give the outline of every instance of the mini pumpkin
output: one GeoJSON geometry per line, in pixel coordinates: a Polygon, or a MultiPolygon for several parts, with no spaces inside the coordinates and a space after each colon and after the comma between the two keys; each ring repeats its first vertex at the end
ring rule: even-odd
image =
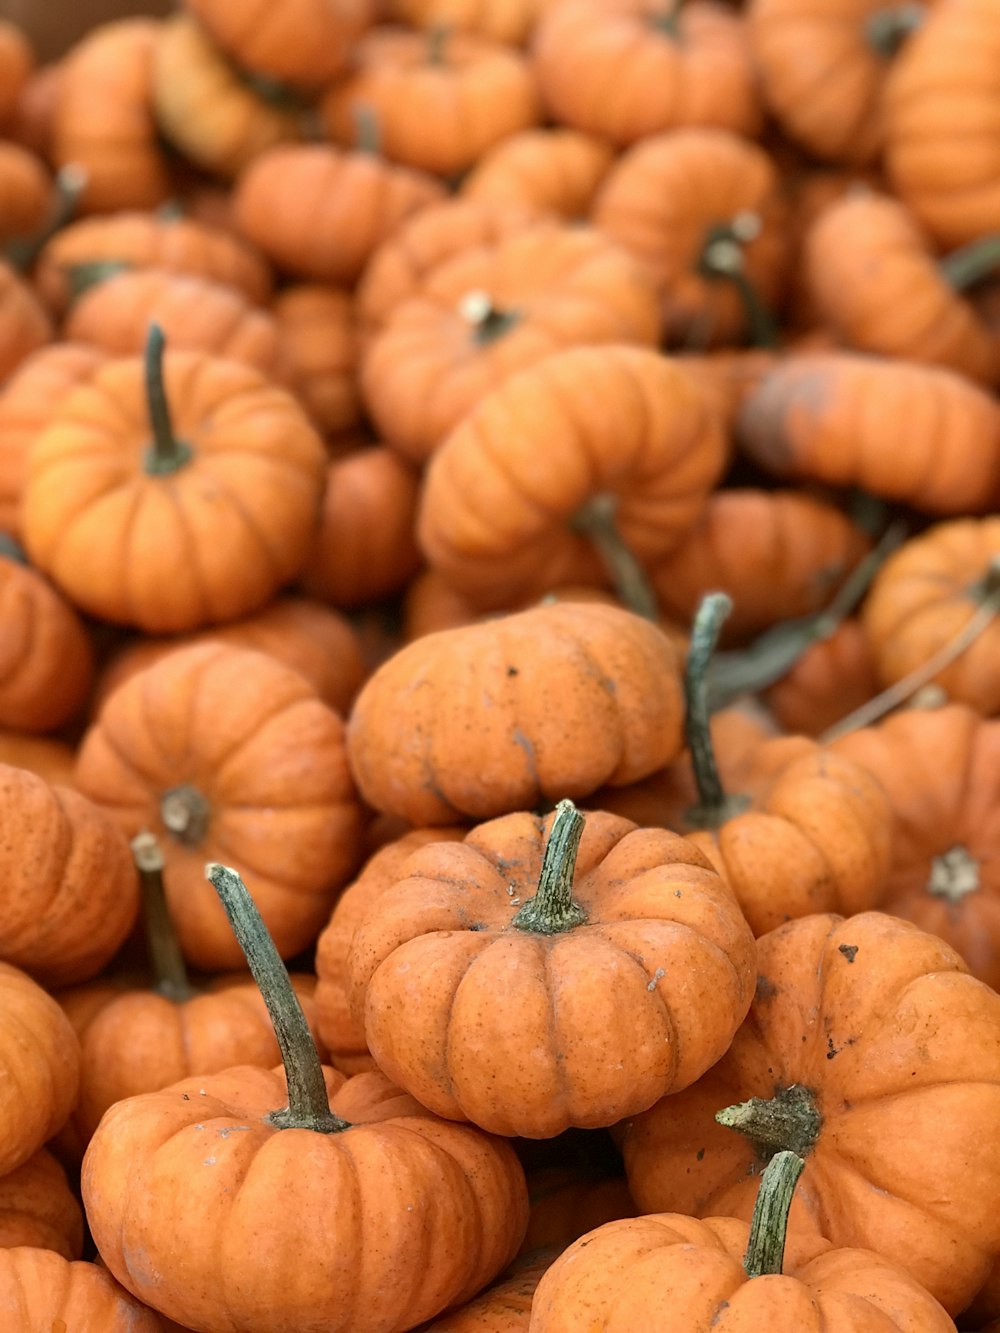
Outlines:
{"type": "Polygon", "coordinates": [[[817,736],[875,696],[879,688],[870,642],[859,617],[847,617],[828,635],[807,648],[784,676],[762,692],[762,700],[781,726],[789,733],[817,736]]]}
{"type": "Polygon", "coordinates": [[[347,291],[319,283],[301,283],[286,285],[275,297],[271,311],[293,389],[315,425],[325,435],[340,433],[356,427],[362,419],[362,404],[357,372],[360,355],[360,340],[355,302],[347,291]]]}
{"type": "Polygon", "coordinates": [[[50,176],[42,160],[29,150],[13,142],[0,141],[0,246],[5,248],[16,239],[24,239],[42,227],[51,204],[53,192],[50,176]]]}
{"type": "Polygon", "coordinates": [[[53,328],[50,320],[30,285],[8,264],[0,260],[0,386],[4,383],[31,354],[53,340],[53,328]]]}
{"type": "Polygon", "coordinates": [[[460,187],[461,197],[490,203],[498,207],[517,205],[555,215],[566,221],[580,220],[589,216],[594,198],[614,159],[613,149],[599,137],[563,127],[527,129],[509,136],[482,155],[463,178],[460,187]]]}
{"type": "Polygon", "coordinates": [[[125,1291],[105,1269],[94,1263],[69,1260],[50,1250],[32,1247],[19,1247],[11,1250],[0,1250],[0,1307],[7,1316],[8,1333],[37,1333],[40,1329],[78,1333],[167,1333],[167,1327],[157,1314],[125,1291]]]}
{"type": "Polygon", "coordinates": [[[29,39],[20,26],[4,18],[0,23],[0,124],[6,128],[14,115],[17,102],[34,70],[35,58],[29,39]]]}
{"type": "Polygon", "coordinates": [[[66,1173],[55,1158],[45,1149],[40,1150],[14,1170],[0,1177],[0,1249],[30,1246],[55,1252],[67,1260],[79,1259],[83,1250],[83,1216],[81,1208],[67,1181],[66,1173]]]}

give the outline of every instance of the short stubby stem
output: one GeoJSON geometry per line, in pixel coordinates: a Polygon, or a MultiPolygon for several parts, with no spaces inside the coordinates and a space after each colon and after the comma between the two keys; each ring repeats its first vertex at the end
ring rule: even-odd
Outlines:
{"type": "Polygon", "coordinates": [[[759,213],[745,209],[726,222],[715,224],[707,229],[697,267],[700,275],[712,281],[728,281],[735,287],[742,303],[753,346],[768,349],[777,349],[780,345],[777,321],[746,273],[745,247],[759,236],[763,224],[759,213]]]}
{"type": "Polygon", "coordinates": [[[517,309],[503,309],[495,305],[489,293],[478,288],[467,293],[458,303],[458,314],[471,327],[473,339],[477,345],[485,346],[497,341],[520,324],[522,316],[517,309]]]}
{"type": "Polygon", "coordinates": [[[805,1158],[815,1145],[822,1127],[822,1118],[813,1093],[802,1085],[792,1085],[779,1091],[770,1099],[755,1097],[720,1111],[715,1116],[717,1123],[744,1134],[750,1141],[761,1160],[768,1161],[777,1152],[787,1149],[805,1158]]]}
{"type": "Polygon", "coordinates": [[[959,903],[969,894],[981,889],[980,864],[963,845],[957,844],[933,859],[926,890],[929,894],[955,904],[959,903]]]}
{"type": "Polygon", "coordinates": [[[895,5],[889,5],[874,12],[864,22],[865,41],[875,53],[890,60],[923,22],[926,16],[926,6],[920,3],[903,3],[895,5]]]}
{"type": "Polygon", "coordinates": [[[939,261],[938,269],[946,281],[955,291],[962,292],[995,275],[1000,267],[1000,234],[992,233],[976,240],[952,252],[939,261]]]}
{"type": "Polygon", "coordinates": [[[136,836],[131,843],[133,858],[140,876],[143,914],[148,949],[154,977],[154,991],[177,1004],[197,996],[200,992],[190,984],[182,953],[167,905],[163,879],[164,857],[156,838],[147,831],[136,836]]]}
{"type": "Polygon", "coordinates": [[[571,800],[563,800],[558,803],[550,828],[537,888],[535,895],[524,903],[511,922],[511,927],[528,932],[549,935],[567,931],[587,922],[586,910],[572,898],[576,861],[585,821],[571,800]]]}
{"type": "Polygon", "coordinates": [[[160,802],[160,815],[164,826],[174,838],[187,846],[197,846],[207,834],[211,816],[211,807],[199,790],[190,784],[182,784],[164,793],[160,802]]]}

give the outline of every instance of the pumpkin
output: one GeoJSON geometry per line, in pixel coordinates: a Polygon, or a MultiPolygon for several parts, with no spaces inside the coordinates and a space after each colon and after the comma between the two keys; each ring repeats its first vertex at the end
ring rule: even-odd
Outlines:
{"type": "Polygon", "coordinates": [[[461,843],[429,844],[406,860],[398,880],[357,925],[350,948],[351,1007],[363,1016],[367,1043],[379,1068],[431,1110],[450,1119],[467,1119],[493,1133],[547,1139],[570,1127],[595,1128],[611,1124],[696,1080],[726,1049],[749,1006],[755,955],[751,934],[728,888],[684,839],[599,812],[584,817],[565,799],[548,818],[517,812],[473,829],[461,843]]]}
{"type": "Polygon", "coordinates": [[[138,912],[138,887],[125,840],[110,817],[70,787],[54,787],[28,770],[0,765],[0,826],[4,831],[2,846],[10,861],[3,880],[0,920],[0,958],[28,972],[46,986],[63,985],[92,978],[111,960],[131,930],[138,912]]]}
{"type": "Polygon", "coordinates": [[[28,565],[26,557],[15,541],[0,532],[0,620],[4,627],[0,657],[0,726],[15,727],[30,732],[54,730],[78,713],[89,691],[93,676],[93,652],[87,630],[74,610],[42,576],[28,565]]]}
{"type": "Polygon", "coordinates": [[[53,330],[51,322],[33,290],[10,265],[0,260],[0,386],[4,383],[31,354],[52,340],[53,330]]]}
{"type": "Polygon", "coordinates": [[[991,507],[1000,486],[1000,411],[992,397],[958,374],[928,366],[839,353],[816,353],[788,358],[768,373],[745,400],[737,422],[737,447],[777,477],[815,480],[830,485],[860,487],[876,495],[910,504],[928,514],[974,513],[991,507]]]}
{"type": "Polygon", "coordinates": [[[470,624],[478,618],[478,612],[461,593],[457,592],[443,577],[432,570],[424,569],[410,581],[403,598],[403,639],[408,643],[426,634],[470,624]]]}
{"type": "Polygon", "coordinates": [[[562,1250],[574,1240],[606,1222],[636,1215],[636,1209],[623,1175],[606,1175],[594,1169],[550,1166],[528,1174],[529,1197],[531,1205],[528,1227],[520,1252],[526,1256],[542,1248],[562,1250]]]}
{"type": "Polygon", "coordinates": [[[106,1114],[84,1158],[82,1184],[87,1215],[99,1252],[117,1279],[164,1314],[209,1333],[296,1333],[309,1326],[354,1333],[399,1333],[478,1293],[512,1259],[525,1228],[528,1206],[523,1171],[511,1147],[471,1127],[451,1125],[431,1115],[377,1072],[348,1079],[321,1066],[287,976],[240,877],[224,866],[208,867],[273,1016],[286,1073],[238,1068],[119,1103],[106,1114]],[[229,1244],[206,1246],[196,1240],[208,1218],[229,1244]]]}
{"type": "Polygon", "coordinates": [[[16,105],[34,70],[34,54],[25,32],[16,23],[3,18],[0,22],[0,124],[6,129],[15,113],[16,105]]]}
{"type": "Polygon", "coordinates": [[[452,26],[461,31],[469,31],[514,45],[522,44],[530,39],[536,20],[552,0],[390,0],[383,8],[391,20],[422,28],[432,28],[442,25],[452,26]]]}
{"type": "Polygon", "coordinates": [[[75,1104],[79,1086],[80,1049],[72,1028],[56,1001],[22,970],[0,961],[0,1164],[0,1177],[22,1165],[63,1126],[75,1104]]]}
{"type": "Polygon", "coordinates": [[[761,98],[741,18],[713,0],[696,0],[682,5],[675,0],[561,0],[547,7],[536,28],[531,54],[543,101],[556,122],[603,137],[621,148],[657,132],[688,126],[712,126],[753,139],[761,125],[761,98]]]}
{"type": "Polygon", "coordinates": [[[275,381],[287,382],[288,372],[279,327],[269,313],[254,306],[239,289],[198,276],[181,274],[158,268],[125,269],[85,290],[72,307],[63,325],[64,338],[102,348],[110,355],[120,357],[140,355],[145,347],[150,323],[155,321],[174,350],[199,351],[247,364],[275,381]]]}
{"type": "Polygon", "coordinates": [[[926,7],[924,3],[890,0],[820,0],[807,6],[800,0],[754,0],[748,9],[747,36],[761,80],[764,101],[787,135],[815,156],[836,162],[865,164],[874,160],[882,146],[884,134],[883,95],[887,76],[900,49],[925,18],[926,7]]]}
{"type": "Polygon", "coordinates": [[[270,82],[283,81],[310,89],[327,83],[344,71],[354,42],[375,17],[376,6],[372,0],[339,0],[334,7],[326,0],[292,0],[277,8],[265,2],[234,7],[223,0],[193,0],[186,6],[214,40],[239,67],[270,82]]]}
{"type": "Polygon", "coordinates": [[[817,312],[843,345],[865,352],[946,367],[986,385],[1000,383],[1000,340],[962,291],[978,273],[975,265],[965,275],[962,252],[940,263],[932,243],[901,204],[885,195],[867,192],[847,195],[821,213],[807,235],[804,256],[805,276],[817,312]]]}
{"type": "Polygon", "coordinates": [[[784,1333],[823,1329],[830,1333],[858,1333],[864,1329],[896,1333],[945,1333],[954,1326],[940,1304],[909,1274],[870,1249],[837,1248],[815,1236],[788,1231],[788,1214],[802,1161],[794,1152],[778,1153],[762,1175],[750,1223],[716,1215],[702,1221],[673,1212],[608,1223],[578,1240],[555,1260],[537,1285],[529,1328],[535,1333],[571,1333],[588,1320],[591,1328],[639,1328],[649,1309],[669,1309],[679,1328],[719,1329],[719,1333],[744,1333],[765,1328],[784,1333]]]}
{"type": "Polygon", "coordinates": [[[484,152],[511,135],[537,124],[542,115],[534,77],[525,56],[510,46],[486,37],[439,26],[425,33],[394,25],[379,25],[363,36],[352,51],[352,73],[331,88],[319,105],[319,119],[329,138],[344,145],[353,142],[356,107],[368,108],[378,119],[380,148],[388,160],[448,178],[468,169],[484,152]]]}
{"type": "Polygon", "coordinates": [[[260,154],[237,178],[234,196],[235,217],[241,233],[250,240],[286,275],[317,281],[349,285],[356,281],[377,246],[409,216],[441,197],[444,190],[430,175],[385,162],[372,151],[344,150],[322,144],[276,146],[260,154]]]}
{"type": "Polygon", "coordinates": [[[318,530],[302,576],[303,585],[309,593],[342,608],[359,607],[400,590],[421,565],[414,534],[419,487],[418,474],[386,446],[375,445],[355,451],[329,464],[326,490],[318,530]]]}
{"type": "Polygon", "coordinates": [[[719,1064],[694,1086],[622,1126],[622,1144],[630,1186],[641,1210],[750,1217],[759,1165],[790,1144],[807,1161],[792,1210],[792,1224],[820,1232],[835,1244],[870,1248],[905,1268],[952,1313],[964,1308],[984,1279],[1000,1247],[1000,1220],[993,1205],[994,1183],[1000,1171],[1000,1144],[993,1132],[1000,1101],[1000,996],[969,975],[959,956],[943,942],[894,917],[873,911],[849,918],[819,914],[788,923],[758,940],[759,983],[750,1015],[719,1064]]]}
{"type": "Polygon", "coordinates": [[[594,198],[614,159],[612,147],[598,137],[567,128],[529,128],[509,136],[482,154],[463,178],[460,187],[460,196],[504,207],[517,204],[541,212],[554,214],[566,221],[578,221],[589,215],[594,198]]]}
{"type": "Polygon", "coordinates": [[[52,738],[32,735],[9,730],[0,730],[0,764],[26,769],[36,774],[51,784],[71,785],[75,762],[74,752],[68,744],[52,738]]]}
{"type": "Polygon", "coordinates": [[[376,332],[384,325],[394,309],[423,288],[429,274],[445,262],[469,250],[493,248],[537,219],[536,209],[513,203],[486,203],[458,196],[429,204],[401,223],[375,250],[365,268],[358,285],[356,303],[359,321],[366,334],[376,332]]]}
{"type": "Polygon", "coordinates": [[[0,1178],[0,1249],[31,1246],[56,1252],[67,1260],[79,1259],[83,1249],[83,1217],[81,1208],[70,1188],[64,1171],[55,1158],[43,1148],[18,1167],[0,1178]]]}
{"type": "MultiPolygon", "coordinates": [[[[33,68],[25,81],[16,90],[16,101],[10,114],[4,123],[5,132],[13,140],[48,161],[52,159],[52,126],[63,70],[62,61],[52,61],[33,68]]],[[[16,89],[8,83],[6,72],[0,75],[0,85],[3,89],[3,97],[7,105],[16,89]]],[[[6,61],[5,38],[0,35],[0,64],[6,61]]]]}
{"type": "Polygon", "coordinates": [[[152,104],[153,55],[160,37],[160,23],[147,18],[127,18],[97,26],[67,54],[59,84],[52,129],[52,154],[57,165],[78,164],[87,174],[81,203],[88,212],[104,213],[120,209],[154,208],[168,197],[172,189],[168,164],[158,142],[152,104]]]}
{"type": "Polygon", "coordinates": [[[825,606],[870,545],[863,532],[840,509],[799,491],[737,488],[717,491],[710,497],[700,518],[682,543],[649,571],[662,612],[685,624],[691,620],[703,595],[711,589],[726,592],[733,600],[733,611],[726,624],[726,639],[731,642],[744,640],[782,620],[806,615],[825,606]]]}
{"type": "Polygon", "coordinates": [[[884,909],[945,940],[962,956],[973,975],[996,989],[1000,984],[1000,887],[995,825],[991,813],[1000,781],[1000,721],[986,721],[965,705],[954,704],[935,709],[909,709],[833,741],[831,748],[865,767],[883,785],[892,809],[895,830],[892,862],[887,879],[884,909]]]}
{"type": "Polygon", "coordinates": [[[182,13],[165,21],[156,45],[152,73],[152,101],[159,131],[190,161],[206,170],[231,180],[262,151],[280,143],[301,139],[300,113],[294,106],[282,106],[277,99],[268,100],[243,78],[212,42],[198,22],[182,13]]]}
{"type": "Polygon", "coordinates": [[[0,529],[15,537],[19,535],[21,498],[27,467],[27,456],[30,448],[67,392],[88,377],[105,358],[98,349],[80,344],[59,342],[41,348],[27,358],[0,391],[0,529]]]}
{"type": "Polygon", "coordinates": [[[527,1333],[534,1294],[541,1277],[558,1252],[555,1248],[548,1248],[517,1259],[496,1282],[459,1309],[434,1321],[425,1327],[424,1333],[527,1333]]]}
{"type": "Polygon", "coordinates": [[[76,777],[81,792],[110,811],[130,838],[144,829],[155,833],[165,849],[167,901],[187,959],[201,969],[239,967],[242,958],[214,895],[202,879],[203,862],[223,850],[245,870],[282,952],[289,956],[308,946],[329,914],[334,893],[354,871],[362,817],[346,765],[342,723],[299,672],[264,654],[213,641],[178,650],[124,682],[108,699],[80,745],[76,777]]]}
{"type": "Polygon", "coordinates": [[[52,192],[52,183],[46,168],[38,156],[16,143],[0,141],[0,238],[0,245],[5,246],[16,238],[25,238],[42,227],[48,213],[52,192]]]}
{"type": "Polygon", "coordinates": [[[0,1250],[0,1307],[7,1315],[8,1333],[37,1333],[41,1330],[70,1333],[167,1333],[167,1327],[157,1314],[129,1295],[106,1270],[94,1263],[71,1261],[50,1250],[31,1247],[20,1247],[12,1250],[0,1250]]]}
{"type": "Polygon", "coordinates": [[[63,228],[43,249],[35,275],[36,286],[50,310],[63,315],[72,301],[74,280],[79,286],[82,274],[89,285],[95,277],[119,271],[123,267],[158,267],[169,271],[202,277],[238,288],[252,302],[261,306],[269,300],[272,283],[270,271],[262,257],[240,237],[210,224],[169,214],[123,210],[107,216],[82,219],[63,228]]]}
{"type": "Polygon", "coordinates": [[[166,639],[137,639],[125,645],[105,663],[92,697],[91,712],[96,713],[110,694],[123,682],[178,649],[211,640],[265,653],[300,673],[324,702],[345,716],[367,673],[358,636],[346,618],[320,602],[305,597],[287,596],[276,599],[255,615],[193,634],[166,639]]]}
{"type": "MultiPolygon", "coordinates": [[[[693,526],[723,468],[726,446],[721,419],[701,390],[676,365],[646,348],[610,345],[566,348],[511,376],[481,400],[445,440],[428,467],[418,517],[418,541],[429,564],[482,611],[522,604],[560,585],[609,582],[606,560],[617,560],[618,549],[609,550],[612,525],[628,553],[645,568],[666,555],[693,526]],[[592,532],[606,554],[598,554],[592,532]]],[[[632,575],[616,576],[620,586],[632,575]]]]}
{"type": "Polygon", "coordinates": [[[605,783],[622,786],[650,773],[676,755],[681,745],[681,702],[677,651],[656,626],[629,612],[602,604],[565,602],[422,637],[395,654],[370,677],[357,698],[348,723],[349,759],[360,793],[371,806],[419,825],[452,823],[534,808],[565,793],[581,799],[605,783]]]}
{"type": "Polygon", "coordinates": [[[343,1073],[351,1075],[377,1068],[366,1044],[364,1025],[352,1012],[350,1001],[349,953],[355,930],[370,908],[400,877],[399,872],[412,853],[429,842],[457,841],[465,837],[466,827],[439,826],[408,831],[380,848],[369,858],[358,877],[339,895],[329,921],[317,940],[315,964],[317,977],[315,996],[317,1027],[332,1064],[343,1073]]]}
{"type": "Polygon", "coordinates": [[[901,682],[910,674],[936,659],[939,653],[952,658],[925,681],[939,685],[951,699],[967,703],[987,716],[1000,712],[1000,680],[995,667],[1000,646],[1000,624],[995,615],[999,600],[998,577],[1000,562],[1000,517],[992,515],[980,519],[968,518],[935,524],[900,547],[877,573],[861,612],[880,682],[886,686],[901,682]],[[963,638],[978,627],[979,632],[966,643],[963,638]]]}
{"type": "Polygon", "coordinates": [[[762,701],[787,733],[817,736],[873,697],[879,689],[870,643],[859,617],[846,618],[826,637],[807,647],[785,675],[762,692],[762,701]]]}
{"type": "Polygon", "coordinates": [[[33,446],[22,504],[23,540],[33,560],[79,607],[103,618],[157,633],[184,631],[246,615],[258,609],[298,572],[305,560],[322,493],[324,456],[321,442],[293,397],[247,366],[194,351],[163,354],[163,333],[153,324],[145,357],[109,361],[63,402],[33,446]]]}
{"type": "MultiPolygon", "coordinates": [[[[166,904],[162,876],[164,857],[154,837],[144,833],[133,840],[133,851],[142,882],[144,923],[151,968],[151,984],[143,987],[128,986],[86,1008],[72,992],[55,995],[73,1021],[81,1048],[81,1095],[69,1123],[83,1152],[105,1111],[117,1101],[168,1086],[184,1078],[216,1073],[240,1064],[269,1069],[281,1057],[263,1001],[251,978],[240,972],[215,978],[209,983],[194,984],[187,973],[166,904]]],[[[315,1010],[310,985],[300,978],[295,987],[311,1032],[315,1033],[315,1010]]]]}
{"type": "Polygon", "coordinates": [[[396,306],[379,332],[368,342],[361,368],[361,385],[367,409],[382,438],[414,463],[424,462],[448,435],[490,392],[517,371],[567,347],[601,343],[653,346],[657,340],[658,312],[656,296],[648,276],[630,256],[593,229],[539,221],[492,245],[466,249],[432,270],[412,297],[396,306]]]}
{"type": "Polygon", "coordinates": [[[994,129],[997,110],[1000,43],[992,0],[949,0],[934,6],[896,61],[886,83],[884,98],[885,138],[885,166],[893,191],[943,247],[963,245],[1000,229],[1000,187],[997,183],[1000,162],[994,129]]]}
{"type": "Polygon", "coordinates": [[[360,346],[354,302],[346,291],[317,283],[289,284],[276,294],[271,311],[294,390],[316,427],[324,434],[344,432],[358,425],[362,415],[361,397],[357,377],[360,346]]]}
{"type": "Polygon", "coordinates": [[[653,277],[661,300],[663,335],[668,345],[704,348],[729,345],[749,334],[756,345],[773,345],[775,336],[769,309],[779,299],[790,254],[785,232],[787,213],[774,163],[764,150],[730,132],[717,129],[686,129],[648,136],[622,154],[610,169],[594,199],[592,223],[642,261],[653,277]]]}

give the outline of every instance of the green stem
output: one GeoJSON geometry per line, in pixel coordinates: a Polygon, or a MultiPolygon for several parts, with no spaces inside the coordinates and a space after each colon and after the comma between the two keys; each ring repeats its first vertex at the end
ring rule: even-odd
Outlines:
{"type": "Polygon", "coordinates": [[[367,104],[357,103],[352,106],[351,112],[354,128],[354,150],[373,156],[380,156],[381,144],[380,126],[377,115],[373,107],[367,104]]]}
{"type": "Polygon", "coordinates": [[[0,556],[13,561],[18,564],[25,566],[29,565],[27,554],[23,548],[13,535],[7,532],[0,532],[0,556]]]}
{"type": "Polygon", "coordinates": [[[664,6],[662,10],[649,16],[650,26],[657,32],[662,35],[675,40],[680,37],[680,14],[683,0],[674,0],[664,6]]]}
{"type": "Polygon", "coordinates": [[[84,167],[71,163],[62,167],[57,173],[55,180],[55,196],[47,218],[36,234],[10,239],[5,248],[5,256],[10,265],[21,272],[26,272],[35,262],[44,246],[76,216],[82,194],[86,188],[88,177],[84,167]]]}
{"type": "Polygon", "coordinates": [[[190,983],[180,947],[167,905],[163,881],[164,857],[156,838],[150,833],[142,832],[131,841],[132,854],[139,874],[147,945],[155,979],[153,989],[166,998],[179,1004],[200,993],[190,983]]]}
{"type": "Polygon", "coordinates": [[[745,259],[745,247],[759,235],[761,227],[759,215],[750,211],[735,215],[729,222],[714,225],[708,229],[698,264],[698,272],[711,281],[728,281],[735,287],[743,305],[752,345],[763,349],[777,349],[781,346],[777,321],[746,274],[745,259]]]}
{"type": "Polygon", "coordinates": [[[979,282],[993,275],[1000,265],[1000,233],[992,233],[954,251],[938,262],[939,271],[950,286],[958,292],[964,292],[979,282]]]}
{"type": "Polygon", "coordinates": [[[235,870],[216,863],[209,863],[205,872],[217,893],[269,1012],[285,1070],[288,1092],[288,1107],[269,1114],[268,1119],[279,1129],[300,1128],[322,1133],[338,1133],[350,1128],[349,1123],[331,1113],[326,1085],[318,1053],[285,966],[243,880],[235,870]]]}
{"type": "Polygon", "coordinates": [[[744,1262],[744,1269],[749,1279],[769,1275],[781,1275],[789,1216],[795,1188],[805,1164],[801,1157],[790,1151],[781,1151],[772,1158],[762,1175],[750,1226],[750,1232],[744,1262]]]}
{"type": "Polygon", "coordinates": [[[917,3],[903,3],[878,10],[869,16],[864,25],[865,38],[871,49],[884,58],[890,59],[896,54],[907,39],[923,22],[926,16],[925,5],[917,3]]]}
{"type": "Polygon", "coordinates": [[[160,816],[165,828],[176,840],[189,847],[196,847],[207,833],[211,818],[211,807],[199,790],[192,785],[185,783],[164,793],[160,801],[160,816]]]}
{"type": "Polygon", "coordinates": [[[480,289],[476,289],[467,293],[459,303],[458,309],[461,316],[472,328],[474,342],[480,346],[486,346],[497,341],[521,322],[522,316],[518,310],[503,310],[497,307],[488,293],[480,289]]]}
{"type": "Polygon", "coordinates": [[[512,927],[525,931],[548,935],[564,932],[584,923],[587,919],[586,911],[571,898],[576,861],[585,821],[571,800],[562,800],[557,805],[546,845],[536,893],[519,910],[511,922],[512,927]]]}
{"type": "Polygon", "coordinates": [[[742,1133],[751,1141],[758,1156],[766,1161],[781,1150],[789,1150],[806,1157],[816,1143],[822,1126],[822,1119],[812,1093],[801,1085],[791,1085],[768,1099],[753,1097],[746,1102],[734,1105],[718,1112],[714,1118],[719,1124],[742,1133]]]}
{"type": "Polygon", "coordinates": [[[436,23],[429,28],[427,34],[427,64],[434,66],[442,66],[446,64],[447,46],[453,31],[453,25],[445,23],[436,23]]]}
{"type": "Polygon", "coordinates": [[[146,450],[144,465],[146,474],[160,476],[173,474],[188,464],[195,454],[190,445],[175,436],[163,379],[163,357],[165,346],[165,337],[160,326],[153,321],[149,328],[144,356],[146,384],[147,406],[153,439],[151,446],[146,450]]]}
{"type": "Polygon", "coordinates": [[[659,608],[655,593],[644,570],[621,536],[615,520],[616,497],[603,493],[591,498],[573,517],[572,526],[587,537],[596,549],[609,575],[614,591],[623,604],[636,614],[655,623],[659,618],[659,608]]]}
{"type": "Polygon", "coordinates": [[[685,703],[685,734],[699,797],[698,805],[686,813],[685,819],[691,827],[717,828],[728,819],[745,808],[749,802],[745,796],[728,797],[723,786],[711,737],[708,680],[708,672],[722,625],[732,609],[732,600],[726,593],[710,593],[702,599],[694,619],[684,678],[685,703]]]}

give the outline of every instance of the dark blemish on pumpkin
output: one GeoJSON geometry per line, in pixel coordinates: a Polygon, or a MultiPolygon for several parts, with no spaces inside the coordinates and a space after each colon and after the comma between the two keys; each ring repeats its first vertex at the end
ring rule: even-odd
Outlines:
{"type": "Polygon", "coordinates": [[[837,947],[839,951],[846,959],[849,964],[854,962],[859,946],[843,944],[837,947]]]}
{"type": "Polygon", "coordinates": [[[679,899],[682,897],[682,891],[678,889],[674,891],[674,896],[679,899]]]}
{"type": "Polygon", "coordinates": [[[189,1094],[185,1093],[181,1095],[183,1100],[187,1101],[190,1100],[189,1094]]]}
{"type": "Polygon", "coordinates": [[[840,1049],[835,1047],[832,1037],[828,1035],[827,1040],[828,1049],[826,1055],[827,1060],[831,1060],[837,1056],[840,1052],[840,1049]]]}
{"type": "Polygon", "coordinates": [[[519,669],[515,666],[508,665],[506,669],[506,675],[509,677],[513,677],[519,675],[519,669]]]}
{"type": "Polygon", "coordinates": [[[715,1326],[718,1322],[722,1315],[729,1307],[730,1303],[726,1300],[724,1300],[719,1305],[714,1312],[710,1321],[709,1327],[715,1326]]]}
{"type": "Polygon", "coordinates": [[[703,1147],[698,1150],[696,1154],[696,1158],[699,1162],[703,1160],[705,1155],[706,1149],[703,1147]]]}
{"type": "Polygon", "coordinates": [[[485,923],[475,922],[466,926],[466,929],[472,932],[480,932],[486,929],[485,923]]]}
{"type": "Polygon", "coordinates": [[[531,740],[519,728],[515,728],[512,737],[515,743],[523,749],[527,760],[529,772],[536,787],[540,786],[534,746],[531,740]]]}
{"type": "Polygon", "coordinates": [[[772,999],[778,994],[778,989],[776,985],[763,975],[760,975],[757,980],[755,992],[755,999],[758,1001],[764,1001],[772,999]]]}

